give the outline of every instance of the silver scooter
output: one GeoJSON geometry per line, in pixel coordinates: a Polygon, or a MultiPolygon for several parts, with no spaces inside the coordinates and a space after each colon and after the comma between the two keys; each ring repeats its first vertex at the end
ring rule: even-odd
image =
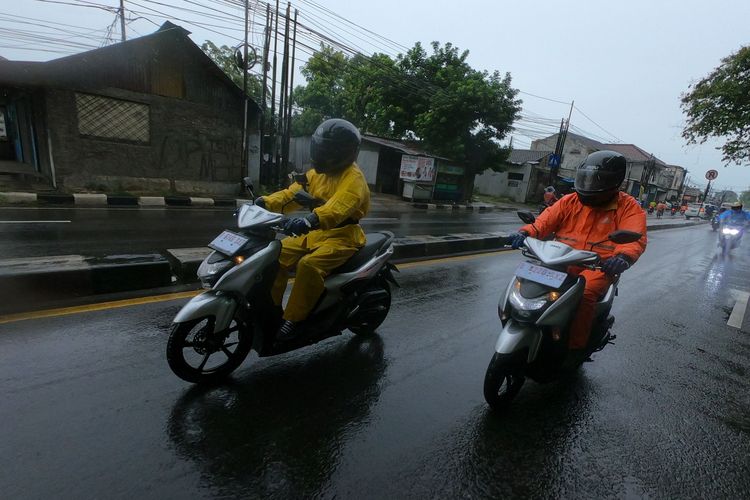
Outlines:
{"type": "MultiPolygon", "coordinates": [[[[503,326],[495,345],[495,353],[487,369],[484,382],[484,397],[493,410],[504,410],[519,392],[527,377],[541,383],[557,380],[564,371],[563,364],[568,353],[569,326],[576,312],[585,288],[585,278],[567,272],[570,266],[599,270],[600,258],[594,251],[577,250],[559,241],[544,241],[527,236],[522,254],[529,259],[519,265],[498,306],[498,313],[503,326]]],[[[610,314],[619,280],[617,275],[605,294],[596,305],[595,316],[586,352],[588,356],[602,349],[616,337],[610,331],[615,319],[610,314]]],[[[638,241],[642,235],[631,231],[620,230],[609,234],[606,240],[591,244],[591,249],[606,242],[621,244],[638,241]]],[[[529,212],[517,212],[526,224],[533,224],[536,218],[529,212]]]]}
{"type": "MultiPolygon", "coordinates": [[[[190,300],[175,316],[167,346],[167,361],[174,373],[184,380],[195,383],[213,383],[224,379],[243,362],[252,349],[261,357],[276,355],[300,348],[340,334],[347,329],[361,336],[373,333],[387,317],[391,303],[390,283],[398,286],[391,272],[398,270],[389,261],[394,252],[394,235],[386,231],[368,234],[366,245],[326,279],[324,292],[308,319],[299,324],[295,339],[281,342],[275,337],[282,320],[283,309],[272,302],[271,289],[279,268],[278,262],[282,243],[275,237],[280,231],[284,216],[249,203],[239,207],[236,231],[224,231],[208,246],[214,250],[200,265],[197,274],[206,291],[190,300]]],[[[303,190],[295,194],[294,202],[311,209],[320,202],[303,190]]],[[[253,199],[252,186],[246,178],[246,185],[253,199]]]]}

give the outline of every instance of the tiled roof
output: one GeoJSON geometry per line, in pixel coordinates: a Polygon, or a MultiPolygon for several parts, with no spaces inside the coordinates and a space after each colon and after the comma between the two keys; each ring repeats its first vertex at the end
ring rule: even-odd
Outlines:
{"type": "MultiPolygon", "coordinates": [[[[625,156],[628,160],[636,162],[646,161],[651,159],[653,155],[645,151],[639,147],[633,144],[602,144],[601,149],[611,150],[619,153],[625,156]]],[[[657,165],[668,166],[664,162],[653,156],[657,165]]]]}

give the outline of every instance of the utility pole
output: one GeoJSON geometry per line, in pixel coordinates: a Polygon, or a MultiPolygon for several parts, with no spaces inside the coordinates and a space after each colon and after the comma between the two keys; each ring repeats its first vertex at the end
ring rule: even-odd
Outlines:
{"type": "Polygon", "coordinates": [[[276,80],[277,66],[278,29],[279,5],[279,0],[276,0],[275,14],[274,43],[273,68],[272,80],[271,105],[271,149],[269,157],[274,163],[274,172],[271,176],[271,179],[277,179],[278,175],[276,171],[279,165],[275,164],[276,152],[276,125],[277,125],[275,113],[276,80]]]}
{"type": "Polygon", "coordinates": [[[285,157],[284,146],[286,118],[286,101],[288,78],[288,64],[290,16],[291,8],[290,3],[288,3],[285,18],[284,44],[283,49],[282,64],[281,87],[279,110],[278,134],[281,139],[280,151],[277,157],[277,162],[279,166],[278,179],[279,186],[283,184],[283,180],[287,167],[287,158],[285,157]]]}
{"type": "Polygon", "coordinates": [[[120,7],[119,11],[121,27],[121,41],[124,42],[126,41],[125,20],[125,13],[124,0],[120,0],[120,7]]]}
{"type": "Polygon", "coordinates": [[[272,16],[270,8],[270,4],[266,4],[266,28],[264,36],[264,45],[262,62],[263,66],[262,94],[261,101],[260,139],[260,150],[259,179],[264,179],[265,169],[265,131],[267,107],[267,97],[268,65],[268,61],[271,29],[273,22],[272,16]]]}
{"type": "Polygon", "coordinates": [[[567,122],[564,118],[561,121],[560,131],[559,131],[554,154],[557,161],[557,164],[551,167],[550,170],[549,184],[554,186],[558,171],[562,162],[564,146],[566,140],[570,122],[574,105],[574,101],[572,101],[567,122]]]}
{"type": "Polygon", "coordinates": [[[243,105],[244,103],[242,150],[241,159],[240,180],[242,181],[249,172],[246,173],[246,167],[248,163],[248,107],[247,84],[248,77],[247,73],[248,61],[248,33],[249,11],[249,1],[245,0],[244,36],[243,57],[242,72],[243,70],[243,105]]]}
{"type": "MultiPolygon", "coordinates": [[[[295,8],[293,33],[292,44],[292,52],[290,70],[290,77],[287,118],[285,147],[286,147],[285,157],[289,157],[291,133],[292,109],[294,74],[294,68],[296,53],[296,44],[297,24],[298,10],[295,8]]],[[[294,165],[296,169],[298,166],[294,165]]],[[[287,160],[287,166],[288,164],[288,159],[287,160]]]]}

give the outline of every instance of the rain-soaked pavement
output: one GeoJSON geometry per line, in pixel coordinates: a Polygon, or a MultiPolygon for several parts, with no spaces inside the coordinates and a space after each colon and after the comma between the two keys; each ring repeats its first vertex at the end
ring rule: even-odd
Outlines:
{"type": "Polygon", "coordinates": [[[366,339],[348,334],[282,357],[248,360],[229,384],[208,390],[191,387],[171,374],[163,357],[168,326],[183,300],[0,325],[0,419],[2,423],[0,489],[4,498],[307,498],[553,498],[747,498],[750,494],[750,323],[746,316],[743,330],[726,326],[734,303],[732,290],[750,291],[750,242],[727,261],[715,258],[715,235],[705,226],[652,233],[648,252],[624,277],[615,306],[617,341],[570,379],[546,385],[528,382],[506,416],[492,415],[482,399],[482,382],[498,328],[496,301],[521,256],[514,252],[403,266],[392,312],[376,336],[366,339]]]}

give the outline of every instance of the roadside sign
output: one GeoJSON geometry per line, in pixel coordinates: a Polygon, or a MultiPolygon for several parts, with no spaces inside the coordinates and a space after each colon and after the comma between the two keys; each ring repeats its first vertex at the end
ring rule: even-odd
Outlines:
{"type": "Polygon", "coordinates": [[[549,156],[548,162],[548,166],[553,167],[559,167],[561,159],[559,155],[555,154],[553,154],[549,156]]]}
{"type": "Polygon", "coordinates": [[[715,180],[718,176],[718,171],[713,169],[708,171],[707,171],[705,175],[705,178],[710,181],[715,180]]]}

